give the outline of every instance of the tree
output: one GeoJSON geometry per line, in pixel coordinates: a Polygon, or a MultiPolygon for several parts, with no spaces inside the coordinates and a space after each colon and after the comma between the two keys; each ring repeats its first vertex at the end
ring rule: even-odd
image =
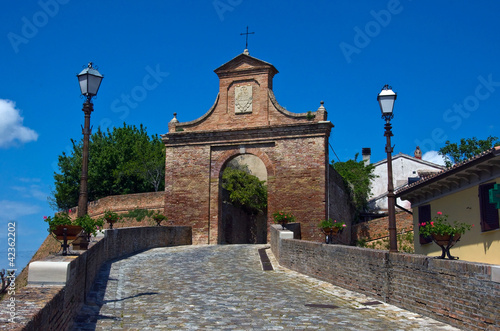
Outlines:
{"type": "Polygon", "coordinates": [[[445,163],[447,167],[451,167],[453,164],[461,162],[474,156],[495,146],[500,145],[500,141],[498,141],[498,137],[490,136],[484,140],[479,140],[475,137],[469,138],[463,138],[460,140],[460,144],[454,143],[450,143],[450,141],[445,141],[445,146],[439,149],[438,153],[445,158],[445,163]]]}
{"type": "Polygon", "coordinates": [[[151,141],[147,135],[141,135],[140,139],[136,140],[134,144],[135,154],[137,157],[132,159],[128,169],[130,173],[134,173],[148,182],[154,187],[156,193],[161,186],[164,187],[165,175],[165,146],[156,134],[151,141]]]}
{"type": "Polygon", "coordinates": [[[223,172],[222,179],[222,187],[229,192],[229,202],[238,207],[243,209],[251,214],[257,214],[266,210],[267,206],[267,189],[265,185],[265,181],[260,181],[256,176],[252,175],[243,169],[239,169],[228,166],[223,172]]]}
{"type": "Polygon", "coordinates": [[[345,186],[352,193],[353,202],[358,213],[362,211],[366,208],[370,191],[370,182],[377,176],[373,174],[374,166],[371,164],[365,165],[365,161],[357,161],[358,153],[355,156],[354,160],[351,159],[345,162],[334,162],[332,159],[332,167],[340,174],[344,181],[345,186]]]}
{"type": "MultiPolygon", "coordinates": [[[[99,129],[91,136],[89,148],[88,195],[90,202],[111,195],[116,195],[156,191],[164,189],[165,150],[163,144],[157,135],[149,136],[142,125],[138,128],[124,123],[123,127],[115,128],[104,132],[99,129]]],[[[59,157],[59,172],[54,172],[55,188],[52,201],[55,208],[59,210],[66,210],[77,205],[79,196],[83,141],[78,142],[71,140],[73,149],[70,155],[63,152],[59,157]]]]}

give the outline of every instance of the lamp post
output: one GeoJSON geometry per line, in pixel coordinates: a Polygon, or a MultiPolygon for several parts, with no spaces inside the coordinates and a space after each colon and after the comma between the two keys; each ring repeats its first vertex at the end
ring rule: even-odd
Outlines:
{"type": "Polygon", "coordinates": [[[389,252],[398,252],[397,245],[397,238],[395,214],[395,198],[393,182],[392,163],[392,153],[393,149],[391,145],[392,128],[390,121],[393,117],[393,109],[397,94],[392,91],[392,87],[385,85],[382,90],[378,95],[377,99],[379,103],[382,114],[382,118],[386,120],[385,128],[386,146],[388,179],[388,195],[387,193],[388,203],[389,224],[388,228],[389,232],[390,247],[389,252]]]}
{"type": "Polygon", "coordinates": [[[91,101],[92,97],[96,96],[103,77],[96,69],[92,67],[92,62],[89,62],[88,67],[83,70],[77,75],[80,85],[81,93],[86,99],[83,105],[83,111],[85,115],[84,126],[82,129],[83,136],[82,167],[80,189],[78,208],[78,217],[82,217],[87,214],[88,191],[87,187],[88,173],[89,139],[91,133],[90,122],[90,115],[93,110],[93,105],[91,101]]]}

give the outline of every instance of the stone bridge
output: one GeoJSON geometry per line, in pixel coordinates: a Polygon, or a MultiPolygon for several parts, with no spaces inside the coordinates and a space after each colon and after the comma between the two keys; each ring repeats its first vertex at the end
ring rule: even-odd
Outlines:
{"type": "Polygon", "coordinates": [[[277,266],[269,249],[264,254],[270,254],[274,270],[263,271],[259,253],[266,245],[205,245],[156,248],[119,260],[108,263],[102,268],[82,310],[75,319],[73,330],[109,330],[116,327],[127,330],[168,329],[173,330],[302,330],[309,329],[332,330],[377,330],[414,329],[450,330],[455,329],[437,321],[380,302],[364,295],[349,291],[277,266]]]}
{"type": "Polygon", "coordinates": [[[17,306],[15,324],[8,321],[8,308],[2,309],[0,329],[13,330],[99,330],[118,329],[137,330],[144,329],[283,330],[293,329],[348,330],[423,330],[453,330],[457,327],[474,330],[495,330],[500,328],[500,292],[498,271],[494,266],[460,261],[438,261],[421,256],[310,242],[293,239],[293,233],[274,225],[271,229],[271,249],[266,245],[191,245],[191,229],[187,227],[126,228],[106,231],[107,235],[80,256],[56,257],[42,263],[66,266],[64,270],[45,274],[30,264],[30,285],[16,293],[17,306]]]}

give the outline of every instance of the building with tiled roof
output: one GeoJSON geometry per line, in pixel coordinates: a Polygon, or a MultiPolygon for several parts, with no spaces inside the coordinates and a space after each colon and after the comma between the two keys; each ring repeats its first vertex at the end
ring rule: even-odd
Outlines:
{"type": "Polygon", "coordinates": [[[396,197],[410,201],[413,211],[413,220],[415,232],[415,252],[419,254],[432,255],[441,255],[441,249],[435,244],[418,235],[418,224],[429,220],[439,212],[447,215],[450,221],[464,222],[473,225],[472,230],[465,233],[457,244],[452,248],[453,254],[464,260],[496,264],[500,264],[500,235],[499,212],[500,202],[493,203],[498,197],[500,186],[500,145],[469,159],[437,173],[427,176],[396,191],[396,197]]]}
{"type": "MultiPolygon", "coordinates": [[[[392,157],[393,180],[395,189],[400,188],[408,184],[409,181],[420,178],[424,175],[438,173],[446,167],[421,159],[421,150],[417,147],[413,157],[403,153],[398,153],[392,157]]],[[[369,212],[382,214],[386,213],[388,208],[387,197],[387,185],[388,181],[387,172],[387,158],[372,164],[374,168],[373,173],[375,176],[370,183],[370,194],[368,204],[369,212]]],[[[397,205],[407,209],[411,208],[411,204],[407,201],[397,199],[397,205]]],[[[369,163],[369,148],[363,148],[363,159],[365,163],[369,163]]]]}

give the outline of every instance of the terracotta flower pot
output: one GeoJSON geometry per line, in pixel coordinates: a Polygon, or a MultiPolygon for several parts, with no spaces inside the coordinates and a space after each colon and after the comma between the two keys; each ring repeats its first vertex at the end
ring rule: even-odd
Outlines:
{"type": "Polygon", "coordinates": [[[322,228],[322,230],[325,234],[330,235],[328,234],[337,235],[335,234],[339,233],[340,229],[336,227],[324,227],[326,228],[322,228]]]}
{"type": "Polygon", "coordinates": [[[64,240],[64,230],[66,227],[66,239],[69,240],[74,240],[76,239],[78,235],[83,229],[81,226],[73,225],[58,225],[54,231],[52,231],[58,240],[64,240]]]}
{"type": "Polygon", "coordinates": [[[452,236],[448,234],[444,235],[432,234],[432,237],[434,241],[436,244],[446,246],[450,244],[453,245],[461,238],[461,234],[455,234],[452,238],[452,236]]]}
{"type": "Polygon", "coordinates": [[[113,225],[116,221],[117,220],[110,219],[106,219],[106,221],[109,225],[109,228],[112,229],[113,229],[113,225]]]}

